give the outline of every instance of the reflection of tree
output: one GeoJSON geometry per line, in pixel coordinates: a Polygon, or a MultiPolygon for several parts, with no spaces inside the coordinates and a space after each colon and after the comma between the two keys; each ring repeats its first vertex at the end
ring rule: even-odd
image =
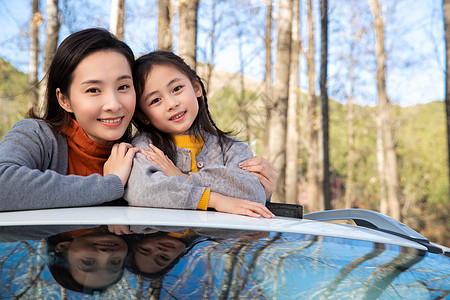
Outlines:
{"type": "Polygon", "coordinates": [[[334,292],[340,283],[354,270],[360,265],[365,262],[379,255],[383,252],[384,248],[384,244],[376,243],[374,245],[374,249],[368,253],[362,256],[357,258],[344,267],[335,278],[328,286],[327,290],[325,292],[320,299],[328,299],[330,295],[334,292]]]}
{"type": "Polygon", "coordinates": [[[409,269],[409,268],[423,259],[426,253],[425,251],[412,248],[401,247],[401,253],[395,257],[389,262],[378,267],[376,271],[372,273],[368,280],[370,284],[362,299],[377,299],[386,289],[397,276],[409,269]]]}

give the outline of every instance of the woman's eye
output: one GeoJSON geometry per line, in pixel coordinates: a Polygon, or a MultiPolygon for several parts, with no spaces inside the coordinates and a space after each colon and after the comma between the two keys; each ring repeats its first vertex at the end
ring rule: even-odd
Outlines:
{"type": "Polygon", "coordinates": [[[160,255],[160,259],[164,261],[168,261],[171,259],[165,256],[161,255],[160,255]]]}
{"type": "Polygon", "coordinates": [[[115,260],[111,260],[111,264],[115,266],[122,264],[121,263],[121,259],[113,259],[115,260]]]}
{"type": "Polygon", "coordinates": [[[130,86],[128,85],[123,85],[119,87],[119,90],[125,90],[130,88],[130,86]]]}
{"type": "Polygon", "coordinates": [[[100,90],[96,88],[91,88],[86,91],[89,93],[96,93],[100,92],[100,90]]]}
{"type": "Polygon", "coordinates": [[[86,260],[84,259],[80,261],[86,266],[91,266],[95,264],[95,260],[86,260]]]}
{"type": "Polygon", "coordinates": [[[160,98],[157,98],[153,99],[150,103],[150,105],[155,104],[161,101],[161,99],[160,98]]]}

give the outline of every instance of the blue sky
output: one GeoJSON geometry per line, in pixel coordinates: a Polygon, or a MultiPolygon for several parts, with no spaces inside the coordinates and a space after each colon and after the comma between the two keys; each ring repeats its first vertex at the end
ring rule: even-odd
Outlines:
{"type": "MultiPolygon", "coordinates": [[[[387,82],[388,93],[393,103],[404,106],[444,99],[444,52],[441,1],[435,0],[398,0],[388,2],[396,4],[396,14],[389,15],[390,7],[382,7],[389,21],[386,26],[386,47],[389,51],[387,82]]],[[[28,72],[28,39],[26,34],[31,13],[31,0],[18,0],[12,1],[0,0],[0,27],[3,31],[0,35],[0,56],[10,62],[21,71],[28,72]]],[[[252,7],[259,9],[259,13],[247,19],[248,7],[238,9],[226,4],[219,4],[217,18],[221,18],[230,24],[231,18],[239,18],[246,22],[243,39],[246,44],[242,48],[246,58],[244,71],[248,76],[262,80],[264,72],[264,50],[261,37],[264,28],[254,28],[256,24],[262,24],[264,16],[264,1],[260,0],[249,1],[252,7]]],[[[157,9],[156,0],[127,1],[126,35],[125,40],[137,55],[153,50],[156,46],[156,21],[157,9]]],[[[328,0],[331,13],[329,32],[335,36],[330,38],[329,92],[331,96],[343,102],[345,101],[344,84],[337,81],[345,78],[348,66],[340,62],[334,63],[346,47],[340,43],[338,36],[346,17],[345,14],[348,9],[348,0],[328,0]]],[[[109,1],[61,1],[60,5],[68,6],[73,14],[65,15],[60,34],[60,41],[73,31],[89,27],[109,27],[109,1]]],[[[238,46],[235,29],[222,25],[220,38],[218,42],[215,64],[216,68],[236,73],[239,69],[238,46]]],[[[364,62],[358,75],[361,82],[361,91],[356,97],[357,103],[372,105],[376,104],[376,94],[374,76],[374,60],[364,62]]],[[[211,16],[209,8],[212,2],[202,0],[201,17],[198,44],[198,61],[208,61],[208,40],[206,36],[211,16]]],[[[307,88],[306,77],[303,72],[300,77],[302,88],[307,88]]],[[[45,40],[45,23],[41,27],[41,47],[45,40]]],[[[301,69],[306,70],[306,64],[301,61],[301,69]]],[[[45,2],[41,0],[42,8],[45,12],[45,2]]],[[[370,14],[365,19],[370,23],[370,14]]],[[[319,39],[317,35],[316,41],[318,49],[319,39]]],[[[317,60],[316,67],[320,66],[317,60]]]]}

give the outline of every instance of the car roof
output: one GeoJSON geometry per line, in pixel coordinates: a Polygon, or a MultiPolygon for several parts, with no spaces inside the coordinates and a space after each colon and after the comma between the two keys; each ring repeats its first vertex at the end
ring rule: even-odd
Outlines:
{"type": "MultiPolygon", "coordinates": [[[[304,219],[283,217],[279,216],[273,219],[255,218],[211,211],[184,210],[136,207],[102,207],[65,208],[23,211],[5,212],[0,213],[0,226],[47,225],[114,225],[118,224],[135,225],[160,226],[188,227],[262,231],[308,234],[320,236],[325,236],[390,244],[424,250],[429,249],[428,241],[420,235],[411,237],[411,232],[416,233],[408,227],[407,234],[396,234],[392,230],[392,220],[388,219],[387,230],[378,230],[377,226],[371,226],[365,227],[320,221],[320,217],[306,214],[304,219]],[[309,217],[319,219],[310,221],[309,217]]],[[[441,253],[449,250],[442,246],[441,253]]],[[[358,212],[364,214],[364,210],[354,210],[358,212]]],[[[324,218],[333,220],[340,218],[324,218]]],[[[363,219],[359,214],[356,218],[363,219]]],[[[376,224],[381,228],[385,225],[376,224]]]]}

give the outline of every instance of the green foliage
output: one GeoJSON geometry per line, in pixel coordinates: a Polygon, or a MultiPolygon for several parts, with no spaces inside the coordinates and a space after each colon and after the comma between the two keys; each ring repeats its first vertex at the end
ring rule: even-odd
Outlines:
{"type": "Polygon", "coordinates": [[[23,119],[27,110],[27,100],[28,78],[26,74],[18,71],[9,63],[0,58],[0,135],[0,139],[18,120],[23,119]]]}

